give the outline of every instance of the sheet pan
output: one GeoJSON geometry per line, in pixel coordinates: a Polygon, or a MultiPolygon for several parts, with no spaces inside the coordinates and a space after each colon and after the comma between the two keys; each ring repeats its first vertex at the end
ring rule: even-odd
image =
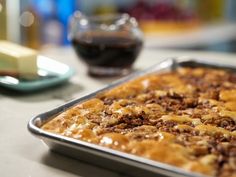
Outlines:
{"type": "Polygon", "coordinates": [[[133,176],[142,176],[149,177],[153,176],[164,177],[199,177],[204,175],[187,171],[180,168],[176,167],[170,165],[136,156],[97,145],[86,142],[63,136],[47,132],[39,128],[43,125],[43,124],[57,115],[62,112],[77,104],[89,99],[93,97],[99,93],[113,88],[123,83],[141,76],[152,73],[156,73],[173,70],[177,68],[182,66],[195,67],[199,66],[204,67],[223,68],[224,69],[236,71],[236,66],[228,65],[221,62],[206,62],[207,60],[194,59],[183,57],[178,58],[173,58],[167,59],[153,66],[142,71],[139,71],[117,81],[97,91],[67,103],[47,112],[38,115],[32,118],[31,119],[28,124],[28,129],[31,133],[44,141],[48,145],[51,150],[89,163],[115,171],[133,176]]]}

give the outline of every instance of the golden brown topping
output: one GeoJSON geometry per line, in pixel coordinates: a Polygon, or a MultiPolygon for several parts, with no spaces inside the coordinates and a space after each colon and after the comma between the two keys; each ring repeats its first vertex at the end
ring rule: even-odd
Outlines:
{"type": "Polygon", "coordinates": [[[183,124],[179,124],[173,127],[181,132],[192,131],[193,129],[194,128],[188,125],[183,124]]]}
{"type": "Polygon", "coordinates": [[[215,176],[217,174],[216,169],[216,165],[212,164],[213,165],[206,165],[195,161],[194,163],[194,161],[189,163],[185,166],[185,169],[192,170],[190,171],[195,171],[211,176],[215,176]]]}
{"type": "Polygon", "coordinates": [[[180,123],[188,122],[192,122],[192,120],[189,116],[185,115],[181,116],[171,115],[165,115],[161,117],[161,120],[166,121],[172,121],[180,123]]]}
{"type": "Polygon", "coordinates": [[[95,134],[92,130],[88,129],[82,129],[78,131],[78,133],[77,131],[75,135],[72,136],[75,138],[76,138],[89,142],[97,143],[98,141],[98,139],[97,139],[95,134]]]}
{"type": "Polygon", "coordinates": [[[210,125],[205,125],[201,124],[203,125],[199,125],[194,128],[200,132],[200,135],[206,134],[209,135],[216,135],[217,133],[221,133],[222,135],[226,137],[230,136],[230,132],[226,130],[223,128],[210,125]]]}
{"type": "Polygon", "coordinates": [[[226,109],[230,110],[231,111],[236,111],[236,101],[228,101],[230,102],[226,102],[225,105],[226,109]]]}
{"type": "Polygon", "coordinates": [[[220,99],[224,101],[236,101],[236,89],[231,89],[233,90],[222,90],[220,93],[220,99]]]}
{"type": "MultiPolygon", "coordinates": [[[[187,149],[182,146],[177,144],[173,144],[160,142],[145,142],[144,140],[140,146],[149,146],[149,149],[144,152],[142,155],[145,157],[150,158],[150,159],[159,161],[174,165],[179,166],[181,166],[180,167],[189,162],[188,157],[189,153],[187,149]],[[172,157],[174,156],[175,158],[172,157]]],[[[146,140],[149,141],[151,140],[146,140]]],[[[147,147],[145,148],[147,149],[147,147]]],[[[135,150],[135,147],[134,148],[135,150]]]]}
{"type": "Polygon", "coordinates": [[[93,98],[95,99],[91,99],[85,102],[78,106],[79,107],[81,107],[83,109],[89,109],[87,110],[98,112],[103,110],[104,109],[104,105],[103,101],[99,100],[101,99],[93,98]]]}
{"type": "Polygon", "coordinates": [[[174,142],[176,139],[174,135],[166,132],[158,132],[157,134],[159,138],[158,139],[159,142],[163,141],[170,142],[174,142]]]}
{"type": "Polygon", "coordinates": [[[233,119],[235,122],[236,120],[236,112],[232,111],[229,111],[223,110],[219,112],[219,115],[222,116],[229,117],[233,119]]]}
{"type": "Polygon", "coordinates": [[[100,141],[101,146],[102,145],[116,149],[125,150],[127,147],[126,146],[128,142],[128,138],[123,135],[116,133],[108,133],[103,135],[100,141]]]}

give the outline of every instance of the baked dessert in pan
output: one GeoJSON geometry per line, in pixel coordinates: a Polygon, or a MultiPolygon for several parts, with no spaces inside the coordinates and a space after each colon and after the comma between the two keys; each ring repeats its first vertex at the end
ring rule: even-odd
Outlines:
{"type": "Polygon", "coordinates": [[[236,74],[222,69],[205,68],[201,67],[193,68],[183,67],[175,70],[163,73],[146,75],[118,86],[110,90],[100,93],[95,97],[79,104],[59,114],[59,115],[42,125],[42,129],[50,132],[96,144],[153,160],[165,163],[191,171],[211,176],[224,177],[236,177],[236,74]]]}

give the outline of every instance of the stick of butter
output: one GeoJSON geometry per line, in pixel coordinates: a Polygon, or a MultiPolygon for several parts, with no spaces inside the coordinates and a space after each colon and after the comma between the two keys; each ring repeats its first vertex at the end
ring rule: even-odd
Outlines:
{"type": "Polygon", "coordinates": [[[6,75],[13,76],[25,79],[34,79],[38,77],[37,70],[38,72],[37,63],[37,53],[35,50],[25,47],[6,41],[0,40],[0,75],[6,75]]]}

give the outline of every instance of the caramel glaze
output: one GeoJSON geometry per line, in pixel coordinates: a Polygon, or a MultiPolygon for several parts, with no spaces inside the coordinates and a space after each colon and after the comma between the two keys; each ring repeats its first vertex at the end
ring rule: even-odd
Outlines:
{"type": "Polygon", "coordinates": [[[153,74],[141,77],[100,94],[94,98],[79,104],[62,113],[42,126],[43,130],[85,141],[157,161],[173,165],[188,170],[212,176],[223,177],[236,177],[236,74],[223,70],[200,68],[181,68],[175,71],[159,74],[153,74]]]}

